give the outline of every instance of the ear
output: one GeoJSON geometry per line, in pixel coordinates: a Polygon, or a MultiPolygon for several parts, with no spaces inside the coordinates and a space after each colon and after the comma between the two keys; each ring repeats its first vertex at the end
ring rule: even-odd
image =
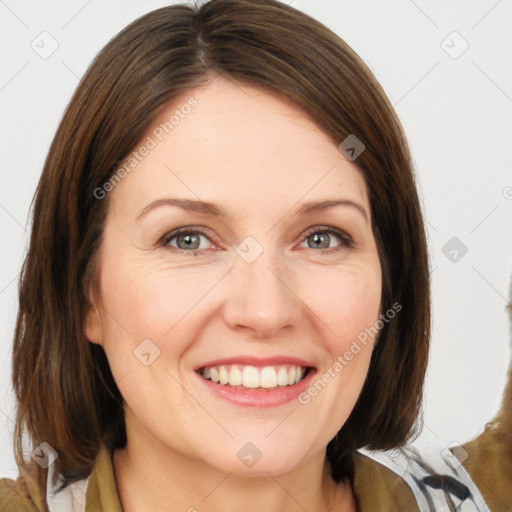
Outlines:
{"type": "Polygon", "coordinates": [[[96,344],[103,345],[103,330],[102,319],[100,313],[99,306],[97,306],[94,297],[92,286],[89,286],[89,299],[90,303],[85,316],[84,329],[87,339],[91,342],[96,344]]]}

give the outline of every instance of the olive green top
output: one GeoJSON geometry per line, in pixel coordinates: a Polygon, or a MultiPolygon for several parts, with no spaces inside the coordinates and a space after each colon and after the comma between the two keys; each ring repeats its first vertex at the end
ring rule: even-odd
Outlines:
{"type": "MultiPolygon", "coordinates": [[[[469,455],[464,462],[464,467],[478,488],[491,512],[512,512],[512,434],[494,426],[490,426],[476,439],[463,446],[469,455]]],[[[356,453],[354,488],[359,512],[418,512],[419,510],[414,494],[403,479],[385,466],[361,453],[356,453]]],[[[91,474],[87,481],[83,491],[74,492],[73,505],[78,510],[88,512],[123,512],[117,490],[111,454],[102,446],[91,474]]],[[[22,484],[15,494],[9,492],[13,487],[14,481],[10,479],[0,479],[0,512],[45,512],[42,498],[34,481],[25,473],[25,479],[18,478],[22,484]]],[[[70,512],[69,508],[53,508],[70,512]]]]}

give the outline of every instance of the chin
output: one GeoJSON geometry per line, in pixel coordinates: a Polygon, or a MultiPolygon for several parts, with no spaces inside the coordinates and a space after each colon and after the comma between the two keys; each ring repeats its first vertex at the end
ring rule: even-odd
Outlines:
{"type": "Polygon", "coordinates": [[[325,451],[325,446],[315,449],[312,438],[309,447],[307,434],[298,430],[292,433],[289,424],[287,429],[282,426],[265,428],[259,426],[248,429],[240,429],[235,433],[230,431],[234,438],[221,442],[218,438],[207,448],[199,456],[209,465],[224,473],[231,473],[242,476],[254,477],[283,474],[292,471],[302,464],[307,457],[316,451],[325,451]],[[278,435],[277,431],[279,428],[283,429],[278,435]]]}
{"type": "Polygon", "coordinates": [[[276,450],[272,453],[267,455],[263,454],[259,460],[254,459],[252,463],[248,461],[243,463],[237,458],[229,457],[225,459],[212,461],[211,460],[205,461],[211,466],[223,473],[230,473],[234,476],[238,476],[251,478],[264,477],[268,477],[269,474],[275,476],[291,472],[299,466],[303,460],[303,454],[298,454],[296,448],[294,452],[285,450],[280,452],[276,450]]]}

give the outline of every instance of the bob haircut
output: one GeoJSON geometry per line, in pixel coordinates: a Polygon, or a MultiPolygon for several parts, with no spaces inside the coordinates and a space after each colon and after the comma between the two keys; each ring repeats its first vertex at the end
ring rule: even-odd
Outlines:
{"type": "MultiPolygon", "coordinates": [[[[176,97],[217,77],[252,86],[290,100],[310,116],[337,146],[353,133],[366,147],[354,163],[365,178],[382,272],[381,313],[397,303],[403,306],[399,314],[381,329],[362,391],[346,423],[327,446],[326,453],[335,482],[352,480],[354,472],[354,451],[359,448],[388,449],[400,446],[415,433],[420,412],[430,336],[430,287],[426,236],[410,153],[403,130],[390,102],[370,70],[342,39],[313,18],[276,0],[213,0],[196,5],[177,4],[157,9],[137,19],[115,36],[97,55],[80,82],[64,114],[50,148],[33,200],[30,243],[19,280],[19,307],[13,348],[13,384],[18,404],[14,440],[16,463],[23,468],[23,437],[27,432],[34,448],[45,441],[58,452],[54,474],[64,478],[61,488],[90,474],[102,442],[111,450],[126,446],[123,399],[115,383],[102,347],[88,341],[84,333],[85,314],[91,306],[89,289],[97,296],[96,262],[109,205],[108,196],[101,201],[94,192],[107,182],[144,136],[158,114],[176,97]]],[[[37,467],[38,479],[47,470],[37,467]]]]}

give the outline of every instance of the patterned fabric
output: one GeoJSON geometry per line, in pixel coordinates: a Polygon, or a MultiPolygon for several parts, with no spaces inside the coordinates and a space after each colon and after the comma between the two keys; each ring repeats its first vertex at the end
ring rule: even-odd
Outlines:
{"type": "Polygon", "coordinates": [[[382,452],[374,452],[363,449],[360,452],[383,465],[401,477],[407,483],[414,495],[420,512],[454,511],[459,512],[490,512],[479,491],[457,457],[449,450],[429,450],[428,457],[421,455],[412,447],[382,452]]]}
{"type": "MultiPolygon", "coordinates": [[[[412,448],[382,452],[377,452],[361,449],[356,456],[356,474],[354,490],[360,505],[360,512],[396,512],[397,508],[403,512],[441,512],[445,511],[472,512],[495,512],[505,510],[510,511],[512,508],[499,506],[491,509],[485,504],[479,491],[458,459],[446,449],[442,452],[438,450],[422,450],[422,457],[412,448]],[[425,458],[425,451],[430,454],[425,458]]],[[[67,487],[59,493],[54,492],[59,485],[60,479],[52,487],[53,464],[49,466],[46,490],[48,508],[49,512],[122,512],[116,485],[111,455],[103,445],[90,476],[67,487]]],[[[14,482],[8,479],[0,479],[0,512],[45,512],[35,483],[27,481],[28,488],[26,493],[16,495],[13,501],[5,499],[14,482]]]]}

